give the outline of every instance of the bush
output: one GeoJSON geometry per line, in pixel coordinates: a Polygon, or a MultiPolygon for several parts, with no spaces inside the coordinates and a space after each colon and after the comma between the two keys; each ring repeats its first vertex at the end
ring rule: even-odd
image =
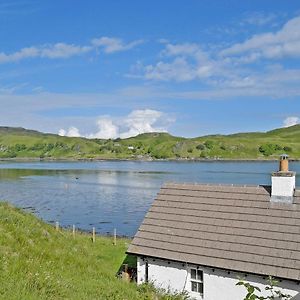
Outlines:
{"type": "Polygon", "coordinates": [[[169,156],[165,153],[159,152],[155,151],[157,152],[152,153],[152,157],[156,158],[157,159],[167,159],[168,157],[169,156]]]}
{"type": "Polygon", "coordinates": [[[208,154],[205,152],[201,152],[200,157],[201,158],[207,158],[208,154]]]}
{"type": "Polygon", "coordinates": [[[272,144],[268,143],[270,144],[264,144],[259,147],[259,153],[260,151],[263,155],[267,156],[271,155],[275,152],[283,149],[282,148],[280,145],[276,144],[272,144]]]}
{"type": "Polygon", "coordinates": [[[292,152],[292,148],[288,146],[284,146],[286,147],[283,147],[283,150],[286,152],[292,152]]]}
{"type": "Polygon", "coordinates": [[[45,146],[45,144],[41,143],[36,143],[29,149],[35,151],[43,150],[45,146]]]}
{"type": "Polygon", "coordinates": [[[54,144],[52,143],[48,143],[50,144],[46,144],[45,152],[46,150],[47,152],[52,150],[53,148],[54,150],[54,144]]]}
{"type": "Polygon", "coordinates": [[[18,152],[21,151],[26,150],[26,145],[24,144],[17,144],[14,146],[14,150],[18,152]]]}
{"type": "Polygon", "coordinates": [[[198,144],[196,147],[197,150],[201,150],[200,151],[205,149],[205,145],[203,144],[198,144]]]}
{"type": "Polygon", "coordinates": [[[292,296],[287,294],[283,294],[277,287],[278,283],[272,276],[269,276],[267,281],[268,285],[265,288],[266,291],[268,291],[269,295],[265,296],[260,296],[256,293],[261,293],[261,289],[241,279],[236,285],[243,286],[246,288],[247,292],[246,297],[242,300],[276,300],[274,299],[283,300],[287,300],[292,298],[292,296]]]}
{"type": "Polygon", "coordinates": [[[147,299],[168,300],[184,300],[189,299],[187,292],[179,292],[175,293],[169,290],[164,289],[155,287],[153,283],[144,283],[138,286],[138,291],[141,297],[141,299],[147,299]]]}
{"type": "Polygon", "coordinates": [[[66,144],[61,142],[56,142],[54,146],[56,149],[61,149],[68,150],[69,148],[70,147],[66,144]]]}
{"type": "Polygon", "coordinates": [[[108,144],[108,145],[101,146],[100,148],[100,152],[107,152],[105,151],[109,152],[113,152],[112,151],[114,147],[112,145],[108,144]]]}
{"type": "Polygon", "coordinates": [[[17,157],[17,156],[16,152],[12,151],[10,151],[7,153],[7,157],[9,158],[13,158],[17,157]]]}
{"type": "Polygon", "coordinates": [[[212,149],[214,145],[214,142],[210,140],[209,140],[204,143],[204,144],[207,149],[212,149]]]}
{"type": "Polygon", "coordinates": [[[121,147],[115,147],[113,151],[113,152],[117,154],[121,154],[122,152],[122,151],[121,147]]]}

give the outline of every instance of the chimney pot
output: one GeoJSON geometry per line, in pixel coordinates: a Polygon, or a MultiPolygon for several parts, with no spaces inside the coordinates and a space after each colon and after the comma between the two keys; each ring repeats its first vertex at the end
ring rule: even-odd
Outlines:
{"type": "Polygon", "coordinates": [[[288,156],[287,154],[282,154],[281,156],[280,154],[279,168],[279,172],[288,172],[289,167],[289,163],[288,156]]]}

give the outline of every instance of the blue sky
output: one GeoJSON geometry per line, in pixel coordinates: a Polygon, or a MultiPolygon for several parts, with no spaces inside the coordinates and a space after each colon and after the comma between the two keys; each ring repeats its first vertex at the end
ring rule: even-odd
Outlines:
{"type": "Polygon", "coordinates": [[[142,132],[157,131],[167,131],[174,135],[191,137],[209,134],[251,131],[263,131],[299,123],[300,112],[300,4],[298,0],[257,1],[209,0],[120,1],[24,0],[0,0],[0,126],[19,126],[63,135],[110,138],[131,136],[142,132]]]}

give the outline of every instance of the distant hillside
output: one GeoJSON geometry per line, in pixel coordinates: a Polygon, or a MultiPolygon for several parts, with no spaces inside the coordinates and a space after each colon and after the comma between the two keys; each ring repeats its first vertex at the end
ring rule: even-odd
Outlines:
{"type": "Polygon", "coordinates": [[[290,127],[277,129],[263,133],[263,132],[240,133],[228,135],[213,135],[194,138],[189,138],[175,137],[165,133],[150,133],[142,134],[131,138],[110,140],[63,137],[53,134],[47,134],[21,128],[4,127],[0,127],[0,159],[20,158],[55,159],[167,159],[268,159],[277,158],[280,153],[288,153],[292,159],[300,159],[300,125],[295,125],[290,127]]]}

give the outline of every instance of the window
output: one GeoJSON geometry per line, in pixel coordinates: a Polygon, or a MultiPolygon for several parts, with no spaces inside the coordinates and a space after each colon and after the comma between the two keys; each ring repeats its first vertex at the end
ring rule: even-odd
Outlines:
{"type": "Polygon", "coordinates": [[[201,270],[195,269],[191,269],[190,276],[191,274],[191,291],[200,294],[202,297],[203,295],[203,271],[201,270]]]}
{"type": "Polygon", "coordinates": [[[149,265],[147,260],[146,259],[145,266],[145,282],[148,283],[149,279],[149,265]]]}

